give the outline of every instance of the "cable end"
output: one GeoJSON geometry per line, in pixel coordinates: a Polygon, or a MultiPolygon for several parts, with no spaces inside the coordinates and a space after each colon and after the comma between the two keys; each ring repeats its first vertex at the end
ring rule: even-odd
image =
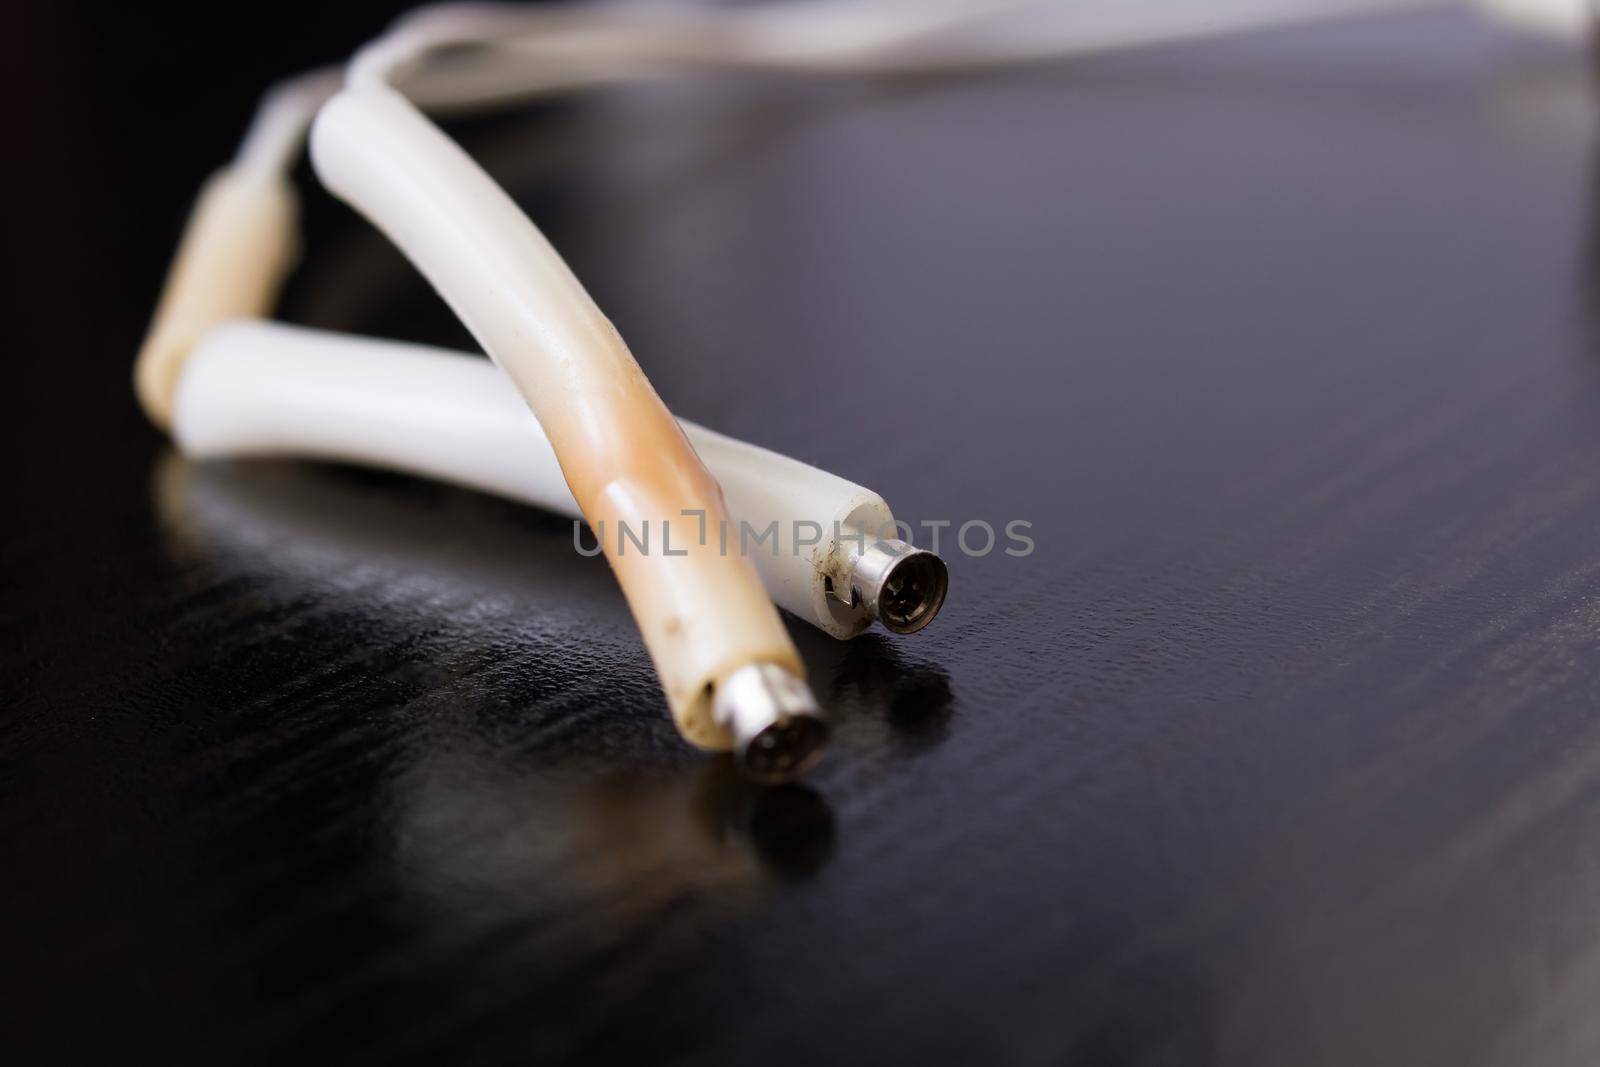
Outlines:
{"type": "Polygon", "coordinates": [[[742,770],[754,780],[769,783],[788,782],[806,771],[819,759],[828,737],[829,729],[808,686],[802,680],[776,664],[755,663],[734,671],[715,691],[712,710],[714,718],[733,735],[735,755],[742,770]]]}
{"type": "Polygon", "coordinates": [[[944,602],[948,588],[948,568],[940,556],[899,540],[881,540],[874,543],[855,560],[851,573],[851,590],[868,612],[893,633],[908,634],[924,628],[936,617],[944,602]]]}

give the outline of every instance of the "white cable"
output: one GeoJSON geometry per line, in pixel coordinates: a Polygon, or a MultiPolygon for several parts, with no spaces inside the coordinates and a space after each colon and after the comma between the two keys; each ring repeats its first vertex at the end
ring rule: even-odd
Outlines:
{"type": "Polygon", "coordinates": [[[315,113],[344,84],[343,68],[331,67],[308,72],[278,84],[264,97],[235,157],[236,166],[266,173],[285,174],[293,168],[315,113]]]}
{"type": "MultiPolygon", "coordinates": [[[[341,461],[404,472],[487,492],[569,516],[580,514],[543,428],[507,378],[481,357],[396,342],[359,338],[267,322],[237,321],[212,329],[192,355],[175,397],[174,438],[190,457],[286,456],[341,461]]],[[[711,534],[750,556],[775,603],[838,638],[851,638],[873,622],[862,594],[850,603],[851,565],[875,540],[895,537],[892,513],[880,496],[852,482],[775,453],[682,421],[689,440],[722,486],[733,526],[711,534]]],[[[656,527],[655,539],[698,537],[698,523],[692,519],[675,520],[669,535],[656,527]]],[[[938,605],[923,603],[919,609],[930,617],[938,605]]]]}
{"type": "Polygon", "coordinates": [[[1475,0],[1475,5],[1490,15],[1506,23],[1532,32],[1571,39],[1579,38],[1589,30],[1597,12],[1594,0],[1475,0]]]}

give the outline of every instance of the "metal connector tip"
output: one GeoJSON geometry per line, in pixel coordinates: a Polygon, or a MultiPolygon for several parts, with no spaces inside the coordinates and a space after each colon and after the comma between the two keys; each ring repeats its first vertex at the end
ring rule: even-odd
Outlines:
{"type": "Polygon", "coordinates": [[[860,598],[866,610],[892,632],[907,634],[921,630],[936,617],[945,599],[948,588],[948,569],[940,556],[899,540],[881,540],[871,545],[855,561],[851,574],[852,593],[860,598]]]}
{"type": "Polygon", "coordinates": [[[775,664],[757,663],[736,670],[716,688],[712,708],[713,718],[733,734],[735,755],[745,774],[759,781],[771,783],[788,782],[810,768],[820,756],[830,732],[806,683],[775,664]]]}

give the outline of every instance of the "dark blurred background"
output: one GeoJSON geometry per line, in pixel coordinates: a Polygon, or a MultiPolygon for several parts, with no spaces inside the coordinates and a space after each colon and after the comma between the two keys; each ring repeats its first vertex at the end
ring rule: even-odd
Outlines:
{"type": "MultiPolygon", "coordinates": [[[[194,190],[232,151],[263,88],[281,76],[345,57],[399,10],[386,5],[88,6],[25,3],[8,11],[6,358],[20,376],[0,395],[10,456],[0,609],[0,1037],[7,1062],[458,1062],[1592,1065],[1600,1055],[1600,674],[1600,370],[1593,84],[1585,51],[1449,12],[1311,26],[968,79],[697,82],[553,103],[450,126],[567,254],[676,411],[874,486],[907,518],[1033,522],[1034,557],[957,558],[947,613],[923,635],[835,643],[793,626],[839,743],[807,787],[760,791],[679,743],[605,564],[573,558],[564,521],[407,478],[294,462],[189,465],[143,422],[128,388],[132,360],[194,190]]],[[[316,326],[466,346],[465,335],[398,255],[304,174],[307,258],[284,300],[284,317],[316,326]]]]}
{"type": "Polygon", "coordinates": [[[13,205],[7,220],[6,336],[21,379],[5,398],[8,439],[34,456],[20,471],[22,495],[37,500],[93,478],[98,458],[91,448],[45,447],[44,439],[69,411],[109,439],[148,446],[139,414],[122,387],[130,353],[145,326],[198,183],[230,157],[264,87],[299,70],[338,61],[404,9],[404,4],[205,5],[27,4],[14,5],[8,16],[4,122],[13,158],[4,179],[13,205]]]}

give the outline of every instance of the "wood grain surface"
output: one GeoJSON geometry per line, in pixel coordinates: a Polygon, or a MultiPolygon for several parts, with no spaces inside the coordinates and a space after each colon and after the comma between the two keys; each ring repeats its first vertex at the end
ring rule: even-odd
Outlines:
{"type": "MultiPolygon", "coordinates": [[[[1585,57],[1450,14],[1322,26],[966,81],[705,84],[620,94],[454,127],[571,259],[677,413],[872,485],[908,520],[1031,522],[1032,556],[951,552],[952,598],[924,634],[839,644],[793,625],[838,739],[808,787],[760,792],[682,746],[604,561],[578,558],[562,520],[401,477],[287,462],[193,466],[138,420],[127,374],[187,197],[228,150],[261,84],[377,30],[374,10],[287,27],[40,7],[16,16],[35,45],[10,75],[29,86],[13,137],[7,471],[0,732],[0,1033],[7,1062],[448,1062],[1587,1065],[1600,1061],[1600,295],[1594,91],[1585,57]]],[[[322,193],[308,193],[307,258],[284,307],[294,322],[466,346],[448,314],[384,242],[322,193]]]]}

